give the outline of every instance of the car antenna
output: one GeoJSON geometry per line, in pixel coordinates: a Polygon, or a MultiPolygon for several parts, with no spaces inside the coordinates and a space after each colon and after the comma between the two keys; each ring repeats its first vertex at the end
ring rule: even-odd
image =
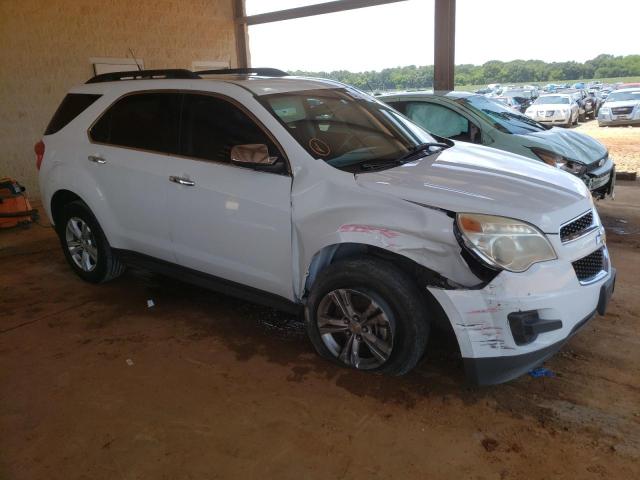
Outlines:
{"type": "Polygon", "coordinates": [[[374,95],[374,91],[369,82],[368,78],[365,76],[364,78],[367,85],[370,91],[371,95],[374,95]]]}
{"type": "Polygon", "coordinates": [[[137,60],[135,57],[134,53],[130,47],[128,49],[137,67],[138,72],[139,71],[142,71],[142,69],[137,60]]]}

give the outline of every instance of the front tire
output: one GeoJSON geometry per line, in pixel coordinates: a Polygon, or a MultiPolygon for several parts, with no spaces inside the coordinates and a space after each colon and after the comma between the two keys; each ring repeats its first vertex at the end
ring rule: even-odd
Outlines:
{"type": "Polygon", "coordinates": [[[364,257],[336,262],[321,272],[314,284],[305,309],[305,322],[308,335],[316,350],[321,356],[344,367],[377,372],[393,375],[402,375],[413,369],[424,354],[429,332],[429,325],[426,301],[414,281],[403,271],[387,261],[364,257]]]}
{"type": "Polygon", "coordinates": [[[60,219],[56,226],[57,231],[65,257],[70,266],[79,277],[90,283],[99,283],[108,281],[121,275],[126,268],[114,255],[104,233],[97,220],[87,205],[81,201],[74,201],[64,206],[60,219]]]}

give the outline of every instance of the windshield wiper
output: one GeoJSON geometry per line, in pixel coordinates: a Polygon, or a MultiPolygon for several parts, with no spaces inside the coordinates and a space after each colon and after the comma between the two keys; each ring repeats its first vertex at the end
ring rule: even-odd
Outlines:
{"type": "Polygon", "coordinates": [[[380,160],[376,161],[368,160],[357,164],[360,170],[366,171],[391,168],[397,166],[402,165],[403,162],[399,162],[398,160],[391,160],[388,159],[384,160],[380,160]]]}
{"type": "Polygon", "coordinates": [[[417,157],[424,153],[423,157],[431,154],[436,153],[451,146],[447,144],[439,142],[427,142],[415,146],[408,152],[395,160],[400,164],[405,163],[409,161],[415,157],[417,157]],[[429,149],[433,147],[440,147],[440,149],[436,151],[432,151],[429,149]]]}
{"type": "Polygon", "coordinates": [[[422,154],[425,156],[438,152],[445,148],[449,148],[451,146],[444,143],[432,142],[424,143],[411,148],[409,152],[396,159],[381,159],[373,160],[369,159],[354,163],[353,166],[357,166],[361,170],[365,170],[386,169],[401,165],[422,154]],[[440,147],[439,150],[431,152],[428,149],[434,147],[440,147]]]}

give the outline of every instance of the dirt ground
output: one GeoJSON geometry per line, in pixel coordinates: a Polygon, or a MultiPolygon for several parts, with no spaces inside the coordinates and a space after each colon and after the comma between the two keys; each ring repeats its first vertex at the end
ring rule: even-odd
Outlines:
{"type": "Polygon", "coordinates": [[[575,130],[589,135],[599,140],[608,147],[611,155],[615,162],[618,171],[631,172],[636,172],[640,177],[640,126],[633,126],[599,127],[596,120],[591,120],[578,125],[575,130]]]}
{"type": "Polygon", "coordinates": [[[432,336],[426,359],[407,377],[391,378],[340,369],[318,358],[292,317],[140,271],[129,271],[117,281],[98,286],[82,283],[67,266],[52,230],[38,227],[0,232],[0,425],[0,479],[214,479],[218,478],[339,479],[377,478],[482,479],[640,479],[640,184],[620,182],[616,201],[599,202],[599,209],[608,228],[608,242],[619,277],[608,315],[596,318],[545,365],[556,374],[552,379],[524,377],[504,385],[482,388],[465,386],[460,360],[445,336],[432,336]],[[156,305],[148,309],[146,300],[153,299],[156,305]]]}

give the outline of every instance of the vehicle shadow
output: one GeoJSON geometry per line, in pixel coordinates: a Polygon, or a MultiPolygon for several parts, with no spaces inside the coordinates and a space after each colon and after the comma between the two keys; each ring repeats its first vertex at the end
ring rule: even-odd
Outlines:
{"type": "Polygon", "coordinates": [[[124,282],[143,284],[148,297],[162,304],[163,318],[172,319],[178,314],[188,328],[188,341],[196,342],[215,337],[234,353],[236,360],[246,362],[259,357],[269,362],[288,368],[287,380],[296,383],[303,383],[313,379],[331,382],[353,395],[360,397],[370,397],[382,402],[396,404],[412,409],[423,399],[435,396],[442,397],[454,396],[466,403],[474,403],[495,387],[481,388],[467,384],[457,343],[452,333],[432,328],[425,356],[418,366],[406,376],[394,377],[344,368],[318,356],[307,338],[302,318],[289,314],[203,289],[166,277],[137,270],[131,270],[125,275],[124,282]]]}

